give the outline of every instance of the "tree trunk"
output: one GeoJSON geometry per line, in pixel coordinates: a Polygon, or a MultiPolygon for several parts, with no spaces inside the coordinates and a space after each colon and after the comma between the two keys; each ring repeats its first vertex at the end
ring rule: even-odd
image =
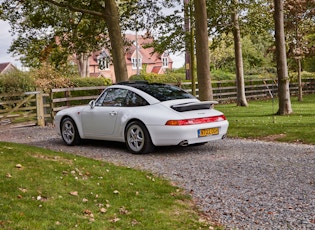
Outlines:
{"type": "Polygon", "coordinates": [[[282,115],[286,115],[292,113],[292,110],[290,96],[289,83],[287,63],[286,50],[285,44],[284,25],[283,4],[283,0],[274,0],[274,4],[275,8],[274,12],[275,30],[276,55],[277,63],[278,90],[279,104],[279,109],[277,114],[282,115]]]}
{"type": "Polygon", "coordinates": [[[303,89],[302,84],[301,73],[302,69],[301,64],[301,59],[299,58],[297,59],[298,65],[298,101],[302,102],[303,100],[303,89]]]}
{"type": "MultiPolygon", "coordinates": [[[[191,53],[190,51],[192,47],[190,45],[190,40],[189,42],[186,38],[185,45],[185,64],[186,76],[186,80],[191,80],[191,53]]],[[[190,5],[190,0],[184,0],[184,26],[186,35],[190,34],[192,36],[190,33],[191,28],[190,21],[191,10],[190,5]]]]}
{"type": "Polygon", "coordinates": [[[194,52],[195,48],[194,41],[194,29],[195,28],[191,27],[191,31],[190,46],[191,47],[190,54],[190,59],[191,67],[190,65],[191,71],[191,77],[192,89],[192,93],[195,97],[196,95],[196,83],[195,68],[195,57],[194,52]]]}
{"type": "Polygon", "coordinates": [[[199,100],[213,100],[213,96],[212,89],[210,74],[209,46],[208,41],[207,19],[206,4],[206,0],[194,0],[195,15],[196,41],[196,50],[197,70],[197,74],[199,93],[199,100]]]}
{"type": "Polygon", "coordinates": [[[127,81],[128,79],[128,75],[127,71],[125,55],[124,50],[124,45],[121,32],[119,14],[117,6],[115,0],[106,0],[105,3],[105,11],[104,15],[108,28],[109,36],[111,44],[112,50],[113,61],[114,69],[116,80],[116,82],[127,81]]]}
{"type": "MultiPolygon", "coordinates": [[[[195,29],[192,22],[194,21],[193,9],[193,5],[191,4],[189,4],[190,18],[189,17],[190,23],[190,37],[189,41],[190,53],[190,72],[192,87],[192,93],[195,97],[196,95],[196,83],[195,68],[195,45],[194,41],[195,41],[194,37],[195,33],[194,34],[195,29]]],[[[191,0],[187,0],[189,1],[191,0]]]]}
{"type": "MultiPolygon", "coordinates": [[[[239,16],[237,10],[237,8],[235,7],[234,11],[232,14],[233,30],[234,44],[235,56],[236,74],[237,94],[237,106],[248,106],[245,93],[244,74],[243,66],[242,47],[241,36],[240,31],[239,20],[239,16]]],[[[234,0],[235,1],[233,1],[236,7],[238,5],[238,0],[234,0]]]]}
{"type": "Polygon", "coordinates": [[[87,53],[83,53],[79,54],[79,55],[77,59],[78,60],[78,64],[80,76],[84,78],[85,77],[89,77],[89,60],[88,62],[89,54],[87,53]]]}

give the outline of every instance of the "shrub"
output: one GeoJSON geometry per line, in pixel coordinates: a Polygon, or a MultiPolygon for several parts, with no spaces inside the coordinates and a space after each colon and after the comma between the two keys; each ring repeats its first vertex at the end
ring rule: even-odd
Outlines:
{"type": "Polygon", "coordinates": [[[61,73],[53,69],[50,65],[46,64],[47,65],[44,65],[38,69],[34,69],[30,71],[30,73],[34,78],[36,87],[40,88],[46,91],[52,88],[60,88],[69,87],[73,86],[68,78],[63,77],[61,73]]]}
{"type": "Polygon", "coordinates": [[[48,65],[46,65],[38,69],[31,71],[31,73],[34,77],[36,86],[46,91],[53,88],[62,88],[75,87],[96,86],[107,85],[112,84],[111,79],[99,78],[83,78],[79,76],[75,76],[71,77],[65,76],[60,72],[55,70],[55,69],[48,65]]]}
{"type": "MultiPolygon", "coordinates": [[[[291,82],[297,82],[298,80],[298,73],[296,72],[290,71],[289,73],[289,77],[291,82]]],[[[315,73],[313,73],[304,71],[301,73],[301,77],[304,78],[315,78],[315,73]]]]}
{"type": "Polygon", "coordinates": [[[215,70],[211,71],[211,79],[214,80],[220,81],[225,80],[234,80],[235,78],[235,74],[233,73],[227,72],[220,70],[215,70]]]}
{"type": "Polygon", "coordinates": [[[129,80],[135,81],[138,80],[142,80],[150,82],[150,83],[154,82],[161,83],[181,83],[179,82],[185,81],[185,76],[183,73],[169,72],[165,74],[146,74],[134,75],[129,78],[129,80]]]}
{"type": "Polygon", "coordinates": [[[0,93],[17,93],[30,91],[34,91],[36,88],[35,83],[35,79],[28,73],[17,70],[3,75],[0,75],[0,93]]]}
{"type": "Polygon", "coordinates": [[[100,86],[113,84],[112,83],[111,79],[99,78],[82,78],[78,76],[69,77],[67,76],[65,77],[61,72],[57,71],[49,65],[45,65],[38,69],[33,69],[28,72],[24,72],[17,70],[4,75],[0,75],[0,93],[17,93],[24,92],[33,91],[39,88],[46,92],[53,88],[83,87],[88,86],[100,86]]]}
{"type": "Polygon", "coordinates": [[[101,78],[90,78],[92,77],[86,78],[77,77],[73,78],[70,78],[70,80],[71,84],[75,87],[81,87],[96,86],[111,85],[112,83],[111,79],[101,78]]]}

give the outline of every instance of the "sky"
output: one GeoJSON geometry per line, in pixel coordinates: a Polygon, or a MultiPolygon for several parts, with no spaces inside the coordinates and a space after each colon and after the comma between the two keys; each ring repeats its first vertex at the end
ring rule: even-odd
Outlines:
{"type": "Polygon", "coordinates": [[[0,20],[0,63],[9,62],[10,62],[16,66],[16,67],[21,68],[21,63],[19,62],[17,57],[12,57],[12,54],[9,54],[8,51],[12,41],[12,39],[11,35],[9,31],[10,30],[10,26],[7,22],[0,20]]]}
{"type": "MultiPolygon", "coordinates": [[[[8,50],[10,46],[13,39],[9,31],[10,30],[10,26],[7,22],[0,20],[0,63],[9,62],[10,62],[21,70],[22,66],[20,62],[17,57],[13,57],[12,54],[8,53],[8,50]]],[[[171,58],[173,61],[173,68],[178,68],[183,67],[184,63],[184,54],[171,54],[171,58]]]]}

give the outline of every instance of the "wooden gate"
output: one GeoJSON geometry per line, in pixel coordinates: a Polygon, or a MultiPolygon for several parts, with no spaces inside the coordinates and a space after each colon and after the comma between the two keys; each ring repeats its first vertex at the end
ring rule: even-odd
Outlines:
{"type": "Polygon", "coordinates": [[[20,123],[25,123],[37,125],[41,126],[45,126],[44,105],[43,100],[43,96],[42,92],[38,91],[33,92],[17,93],[10,93],[0,94],[0,124],[2,125],[20,123]]]}

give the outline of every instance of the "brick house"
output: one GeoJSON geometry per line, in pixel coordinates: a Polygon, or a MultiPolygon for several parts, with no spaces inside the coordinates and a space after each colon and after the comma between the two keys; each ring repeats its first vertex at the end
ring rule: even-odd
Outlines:
{"type": "MultiPolygon", "coordinates": [[[[143,36],[139,35],[137,41],[135,35],[127,34],[126,39],[131,43],[130,47],[127,47],[125,55],[127,67],[128,77],[144,71],[147,73],[163,74],[168,70],[172,70],[173,61],[172,61],[168,52],[164,52],[163,54],[153,53],[153,48],[143,48],[143,46],[153,41],[151,39],[143,38],[143,36]],[[139,45],[137,50],[136,42],[139,45]],[[139,63],[139,68],[137,67],[137,63],[139,63]]],[[[110,78],[114,82],[116,81],[113,64],[110,61],[111,57],[109,51],[105,50],[94,52],[89,58],[89,72],[91,77],[101,77],[110,78]]]]}
{"type": "Polygon", "coordinates": [[[12,63],[8,62],[4,63],[0,63],[0,74],[5,74],[10,72],[11,71],[17,70],[17,69],[12,63]]]}

